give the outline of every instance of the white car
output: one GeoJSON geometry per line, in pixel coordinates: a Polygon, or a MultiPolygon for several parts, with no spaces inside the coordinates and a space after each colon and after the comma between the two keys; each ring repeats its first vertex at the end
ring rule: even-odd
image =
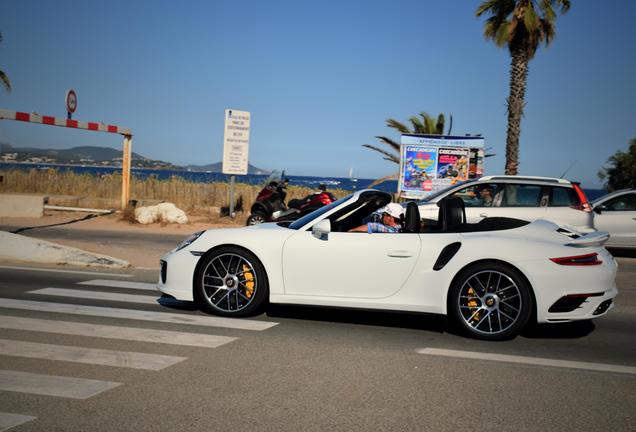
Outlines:
{"type": "Polygon", "coordinates": [[[438,201],[450,197],[459,197],[464,201],[468,223],[476,223],[487,217],[508,217],[531,221],[539,219],[545,219],[568,226],[582,233],[594,232],[595,228],[591,205],[578,183],[563,179],[540,177],[496,175],[481,177],[480,179],[464,182],[435,193],[418,202],[419,209],[423,218],[433,224],[437,219],[438,201]]]}
{"type": "Polygon", "coordinates": [[[592,202],[593,209],[595,214],[594,219],[594,224],[597,229],[609,232],[610,237],[606,244],[606,247],[636,249],[636,189],[626,189],[613,192],[599,198],[592,202]]]}
{"type": "Polygon", "coordinates": [[[268,223],[244,228],[214,229],[195,234],[162,258],[158,290],[180,300],[196,301],[209,312],[224,316],[242,317],[258,313],[269,303],[278,303],[447,314],[460,329],[470,336],[493,340],[514,337],[530,320],[541,322],[563,322],[596,318],[605,314],[612,308],[617,291],[615,284],[616,262],[602,245],[608,233],[596,232],[581,236],[546,220],[528,222],[506,218],[487,218],[476,224],[466,224],[461,199],[442,200],[439,210],[442,227],[420,234],[421,223],[416,204],[407,205],[403,233],[356,233],[347,231],[361,224],[375,211],[390,202],[391,194],[374,190],[355,192],[292,223],[268,223]]]}

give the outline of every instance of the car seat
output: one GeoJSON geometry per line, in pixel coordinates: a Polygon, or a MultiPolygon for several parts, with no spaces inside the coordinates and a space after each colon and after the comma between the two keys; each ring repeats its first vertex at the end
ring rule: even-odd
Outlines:
{"type": "Polygon", "coordinates": [[[438,221],[438,230],[445,232],[453,231],[457,231],[460,227],[466,223],[465,205],[462,199],[457,197],[453,197],[451,198],[447,198],[440,200],[437,204],[439,208],[438,221]]]}
{"type": "Polygon", "coordinates": [[[419,210],[417,204],[413,201],[409,201],[406,207],[405,217],[403,231],[405,233],[419,233],[421,224],[419,210]]]}

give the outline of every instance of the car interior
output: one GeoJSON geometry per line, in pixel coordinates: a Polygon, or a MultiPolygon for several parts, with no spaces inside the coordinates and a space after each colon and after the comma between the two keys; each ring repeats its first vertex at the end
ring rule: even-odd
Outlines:
{"type": "MultiPolygon", "coordinates": [[[[406,210],[402,220],[402,233],[437,233],[490,231],[512,229],[524,226],[530,222],[512,218],[500,217],[485,218],[478,223],[467,223],[464,202],[460,197],[449,197],[438,202],[439,212],[437,220],[421,219],[417,202],[413,201],[406,203],[406,210]]],[[[391,195],[383,192],[375,191],[371,191],[361,194],[360,199],[329,216],[332,232],[347,232],[351,229],[373,220],[373,214],[391,201],[391,195]]]]}

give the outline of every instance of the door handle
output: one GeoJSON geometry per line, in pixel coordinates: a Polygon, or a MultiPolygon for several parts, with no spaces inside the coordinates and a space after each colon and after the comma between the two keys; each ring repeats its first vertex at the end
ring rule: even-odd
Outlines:
{"type": "Polygon", "coordinates": [[[482,213],[478,215],[480,216],[479,217],[485,218],[489,216],[488,215],[487,213],[482,213]]]}
{"type": "Polygon", "coordinates": [[[408,258],[413,256],[413,252],[405,250],[392,250],[387,253],[388,257],[403,258],[408,258]]]}

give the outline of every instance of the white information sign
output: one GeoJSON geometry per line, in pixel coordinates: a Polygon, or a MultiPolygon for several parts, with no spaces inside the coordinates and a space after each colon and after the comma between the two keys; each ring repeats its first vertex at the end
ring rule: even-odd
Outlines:
{"type": "Polygon", "coordinates": [[[250,112],[226,109],[225,114],[224,145],[222,171],[224,174],[237,175],[246,175],[248,171],[248,155],[250,128],[250,112]]]}

